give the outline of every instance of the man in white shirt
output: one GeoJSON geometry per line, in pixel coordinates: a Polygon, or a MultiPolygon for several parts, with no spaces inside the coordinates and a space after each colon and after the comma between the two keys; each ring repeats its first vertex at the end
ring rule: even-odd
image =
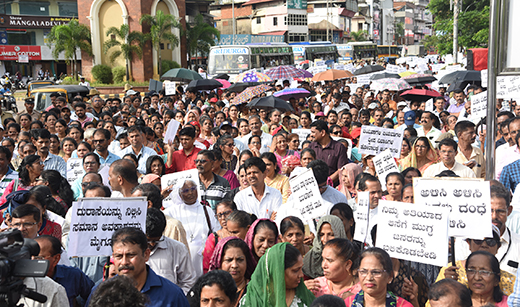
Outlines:
{"type": "Polygon", "coordinates": [[[264,218],[275,219],[275,215],[282,203],[282,195],[277,189],[270,187],[265,184],[265,178],[267,174],[265,162],[261,158],[253,157],[245,161],[245,168],[247,176],[247,179],[250,185],[249,187],[239,192],[234,199],[238,209],[254,214],[259,218],[264,218]]]}
{"type": "Polygon", "coordinates": [[[161,210],[152,207],[147,209],[146,232],[148,242],[148,246],[151,251],[150,257],[147,263],[157,274],[171,281],[182,289],[185,294],[192,288],[196,281],[196,277],[188,250],[184,244],[169,238],[163,235],[166,225],[166,219],[161,210]]]}
{"type": "MultiPolygon", "coordinates": [[[[509,124],[508,129],[509,127],[509,136],[515,143],[514,145],[501,151],[500,152],[500,156],[497,154],[495,169],[495,179],[499,179],[502,171],[504,167],[511,163],[516,161],[516,160],[520,159],[520,150],[518,146],[518,136],[520,129],[520,118],[513,118],[509,124]]],[[[502,146],[507,146],[506,144],[502,146]]]]}
{"type": "Polygon", "coordinates": [[[258,115],[252,115],[249,120],[249,124],[251,132],[238,140],[242,141],[241,142],[247,146],[249,141],[250,137],[254,135],[260,136],[261,140],[261,146],[260,153],[268,152],[272,142],[272,136],[266,133],[261,130],[262,125],[262,121],[258,115]]]}
{"type": "Polygon", "coordinates": [[[438,174],[445,170],[450,170],[459,176],[463,178],[476,178],[475,173],[469,168],[455,161],[455,158],[458,152],[458,145],[452,138],[447,138],[442,140],[439,144],[439,146],[441,161],[428,167],[424,172],[423,177],[428,177],[433,178],[438,174]]]}
{"type": "Polygon", "coordinates": [[[140,127],[136,126],[133,126],[128,129],[127,135],[131,145],[124,149],[120,153],[121,158],[125,155],[130,153],[135,155],[138,160],[138,165],[137,170],[142,174],[146,174],[146,163],[149,157],[152,156],[157,155],[157,152],[151,148],[147,147],[143,145],[143,134],[140,127]]]}
{"type": "Polygon", "coordinates": [[[434,116],[435,116],[432,112],[426,111],[422,113],[421,120],[421,127],[417,129],[417,135],[418,137],[422,137],[424,136],[428,138],[432,144],[436,144],[435,142],[441,134],[441,131],[433,126],[434,116]]]}

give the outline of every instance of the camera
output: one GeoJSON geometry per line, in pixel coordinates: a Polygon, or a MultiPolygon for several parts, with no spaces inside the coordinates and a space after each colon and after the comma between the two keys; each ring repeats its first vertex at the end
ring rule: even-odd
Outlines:
{"type": "Polygon", "coordinates": [[[27,277],[45,277],[49,268],[49,260],[31,260],[31,256],[37,256],[40,251],[39,245],[35,240],[29,239],[24,239],[19,229],[9,229],[0,233],[0,307],[6,307],[17,306],[19,300],[22,294],[26,297],[42,303],[46,302],[47,297],[29,289],[23,284],[23,279],[27,277]]]}

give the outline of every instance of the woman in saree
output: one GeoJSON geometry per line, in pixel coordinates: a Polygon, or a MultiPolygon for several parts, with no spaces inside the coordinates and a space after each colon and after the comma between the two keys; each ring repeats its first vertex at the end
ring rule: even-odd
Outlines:
{"type": "Polygon", "coordinates": [[[429,166],[438,162],[439,158],[437,151],[431,143],[426,137],[419,137],[415,142],[408,156],[400,160],[399,161],[399,166],[401,171],[409,167],[413,167],[418,168],[422,175],[429,166]]]}

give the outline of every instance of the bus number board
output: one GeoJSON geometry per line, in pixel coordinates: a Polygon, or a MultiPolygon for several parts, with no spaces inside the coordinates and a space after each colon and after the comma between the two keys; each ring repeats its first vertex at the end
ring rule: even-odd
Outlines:
{"type": "Polygon", "coordinates": [[[217,49],[210,50],[212,54],[248,54],[247,48],[217,48],[217,49]]]}

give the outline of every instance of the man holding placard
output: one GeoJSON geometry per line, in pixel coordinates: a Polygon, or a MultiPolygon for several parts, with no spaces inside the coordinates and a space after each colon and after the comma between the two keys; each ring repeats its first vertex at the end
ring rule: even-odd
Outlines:
{"type": "Polygon", "coordinates": [[[441,162],[439,162],[428,167],[424,172],[423,177],[429,177],[433,178],[438,174],[445,170],[451,170],[460,177],[465,178],[475,178],[476,176],[474,172],[468,167],[456,162],[455,158],[457,154],[458,150],[458,145],[452,138],[447,138],[442,140],[439,144],[439,149],[441,158],[441,162]]]}

